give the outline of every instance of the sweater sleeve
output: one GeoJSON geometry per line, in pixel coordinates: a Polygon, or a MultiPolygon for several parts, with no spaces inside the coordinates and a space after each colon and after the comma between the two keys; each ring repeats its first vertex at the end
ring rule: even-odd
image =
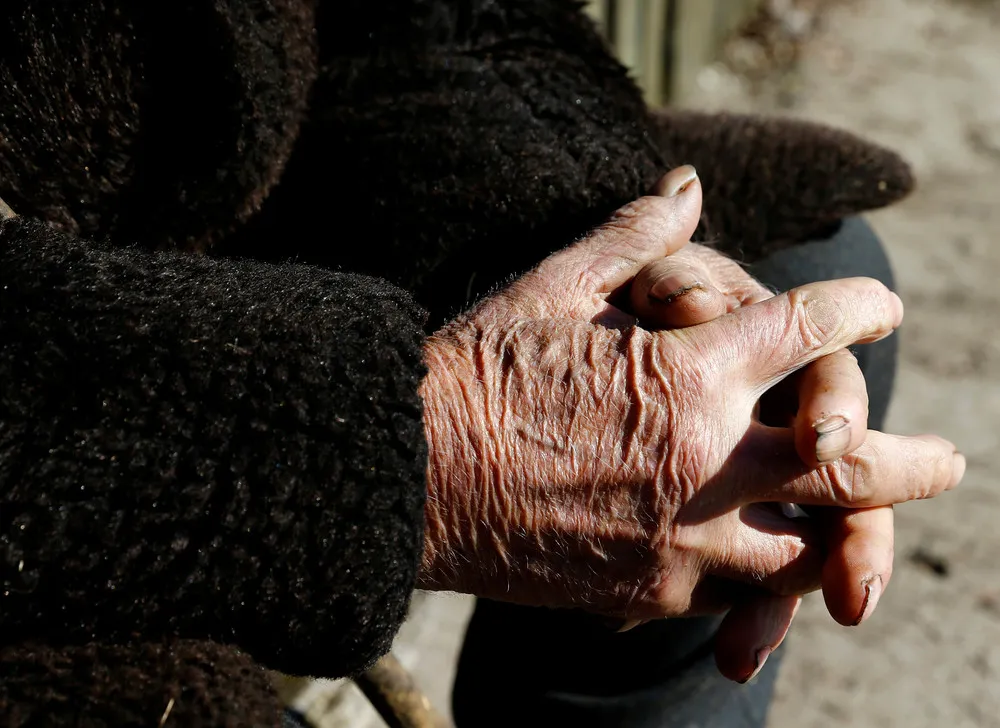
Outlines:
{"type": "Polygon", "coordinates": [[[131,639],[206,638],[239,646],[269,667],[293,674],[336,676],[358,672],[387,650],[408,606],[422,547],[425,451],[418,386],[422,376],[422,313],[405,293],[379,280],[296,265],[274,265],[115,249],[65,236],[37,222],[15,219],[0,225],[0,629],[21,639],[125,641],[131,639]]]}
{"type": "Polygon", "coordinates": [[[282,725],[282,705],[267,673],[246,655],[233,648],[208,642],[181,640],[162,643],[86,644],[55,647],[41,642],[0,646],[0,725],[11,728],[146,728],[161,726],[192,728],[277,728],[282,725]]]}

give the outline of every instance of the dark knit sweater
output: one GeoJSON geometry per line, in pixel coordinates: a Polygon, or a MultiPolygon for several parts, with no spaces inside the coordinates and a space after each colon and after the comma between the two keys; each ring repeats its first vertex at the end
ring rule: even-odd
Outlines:
{"type": "Polygon", "coordinates": [[[0,226],[0,375],[4,426],[0,436],[3,630],[24,639],[59,641],[122,640],[137,632],[147,641],[175,636],[206,638],[237,644],[278,670],[337,675],[357,670],[383,652],[405,610],[422,541],[422,487],[425,456],[419,398],[422,314],[406,294],[378,280],[298,265],[268,265],[167,253],[153,255],[83,242],[34,223],[14,220],[0,226]]]}
{"type": "Polygon", "coordinates": [[[793,122],[648,113],[638,91],[571,0],[212,0],[186,0],[170,6],[114,0],[12,0],[0,33],[0,195],[25,217],[0,229],[0,725],[155,725],[171,694],[177,725],[268,725],[278,712],[258,663],[292,673],[337,676],[358,671],[386,650],[405,613],[421,553],[425,455],[419,396],[422,336],[435,324],[586,231],[676,163],[695,162],[707,190],[702,236],[748,260],[769,246],[792,244],[856,211],[890,203],[910,188],[909,171],[895,156],[847,135],[793,122]]]}

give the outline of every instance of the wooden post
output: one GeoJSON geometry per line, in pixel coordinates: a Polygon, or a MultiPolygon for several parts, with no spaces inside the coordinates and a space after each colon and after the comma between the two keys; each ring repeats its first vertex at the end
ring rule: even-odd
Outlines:
{"type": "Polygon", "coordinates": [[[593,18],[602,32],[606,32],[607,26],[607,20],[608,4],[607,0],[589,0],[585,8],[587,14],[593,18]]]}
{"type": "Polygon", "coordinates": [[[641,76],[643,69],[642,65],[643,39],[640,28],[641,24],[641,0],[617,0],[615,7],[616,12],[613,26],[614,34],[613,42],[618,57],[621,62],[642,80],[641,76]]]}
{"type": "MultiPolygon", "coordinates": [[[[359,677],[355,678],[355,682],[376,709],[389,728],[451,728],[452,723],[434,710],[429,701],[419,689],[410,674],[391,653],[382,657],[374,666],[359,677]]],[[[481,710],[490,710],[484,705],[481,710]]]]}
{"type": "Polygon", "coordinates": [[[674,99],[681,102],[690,97],[695,87],[698,75],[703,68],[714,60],[714,35],[716,19],[716,0],[676,0],[676,5],[672,67],[672,87],[674,99]]]}
{"type": "Polygon", "coordinates": [[[8,219],[12,219],[17,216],[12,209],[0,198],[0,221],[8,219]]]}
{"type": "Polygon", "coordinates": [[[669,0],[647,0],[646,16],[643,21],[645,59],[642,80],[647,101],[652,106],[659,106],[664,103],[667,93],[667,73],[671,60],[667,56],[667,35],[672,31],[667,26],[669,0]]]}
{"type": "Polygon", "coordinates": [[[589,0],[585,9],[607,35],[610,30],[613,36],[608,38],[619,59],[636,78],[651,105],[660,105],[665,101],[669,91],[670,100],[684,103],[694,92],[699,74],[704,68],[717,60],[723,43],[761,4],[763,0],[589,0]]]}

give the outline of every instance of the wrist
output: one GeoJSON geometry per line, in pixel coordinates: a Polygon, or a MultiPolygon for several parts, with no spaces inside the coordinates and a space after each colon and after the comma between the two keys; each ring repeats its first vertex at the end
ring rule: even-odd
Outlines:
{"type": "Polygon", "coordinates": [[[435,335],[428,339],[423,350],[427,372],[419,390],[423,403],[423,420],[428,449],[426,476],[425,535],[417,586],[423,589],[471,592],[468,554],[463,555],[463,549],[471,539],[464,531],[469,528],[471,487],[475,477],[473,444],[470,436],[473,419],[471,399],[476,398],[482,385],[478,380],[470,354],[457,343],[448,338],[435,335]]]}
{"type": "MultiPolygon", "coordinates": [[[[630,372],[641,364],[646,335],[640,331],[619,332],[588,326],[552,322],[546,326],[505,329],[505,336],[433,336],[425,346],[426,376],[420,390],[424,403],[424,425],[428,446],[424,546],[417,586],[422,589],[455,591],[525,603],[566,606],[614,601],[617,582],[605,583],[598,577],[612,559],[617,569],[635,559],[634,548],[621,549],[617,544],[648,540],[644,530],[648,505],[629,480],[606,468],[620,456],[621,430],[634,418],[614,404],[623,398],[610,393],[625,391],[630,372]],[[504,346],[516,340],[514,351],[504,346]],[[565,425],[553,430],[548,423],[565,425]]],[[[637,431],[631,439],[646,442],[637,431]]]]}

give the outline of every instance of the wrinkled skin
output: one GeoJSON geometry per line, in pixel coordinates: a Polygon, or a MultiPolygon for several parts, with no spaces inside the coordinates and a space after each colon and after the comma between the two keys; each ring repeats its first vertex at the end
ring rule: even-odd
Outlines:
{"type": "MultiPolygon", "coordinates": [[[[420,585],[542,606],[573,607],[631,620],[682,616],[724,610],[754,594],[795,597],[823,583],[826,540],[807,519],[787,520],[773,504],[784,502],[855,509],[878,507],[936,495],[957,485],[965,463],[952,444],[935,437],[903,438],[867,431],[863,443],[844,457],[818,465],[802,461],[794,429],[767,427],[754,417],[760,397],[791,374],[830,354],[889,335],[903,319],[900,300],[876,280],[854,279],[814,284],[738,308],[713,320],[678,330],[652,332],[633,326],[635,319],[614,303],[643,267],[680,250],[694,231],[700,211],[700,185],[677,172],[662,183],[661,196],[644,197],[618,211],[609,222],[438,332],[425,347],[429,372],[422,389],[429,446],[427,527],[420,585]]],[[[769,646],[753,644],[743,650],[757,657],[769,646]]]]}

